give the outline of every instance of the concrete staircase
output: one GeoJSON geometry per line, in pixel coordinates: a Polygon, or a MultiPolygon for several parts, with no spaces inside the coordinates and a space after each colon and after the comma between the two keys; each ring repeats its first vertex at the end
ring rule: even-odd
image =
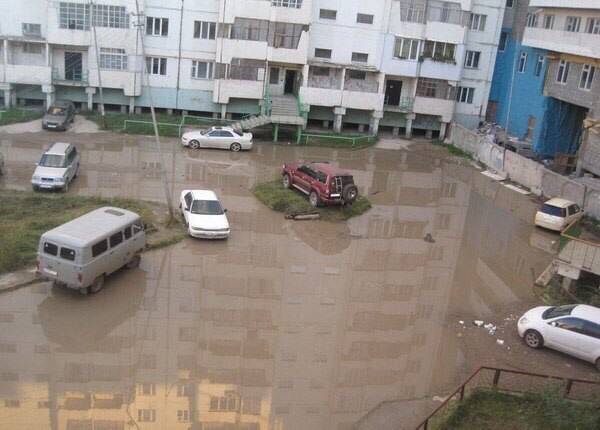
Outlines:
{"type": "MultiPolygon", "coordinates": [[[[298,108],[298,100],[293,96],[274,96],[269,99],[271,100],[270,115],[259,115],[248,117],[231,125],[232,127],[239,130],[250,130],[250,129],[271,123],[298,125],[305,125],[305,120],[300,114],[298,108]]],[[[267,107],[267,113],[269,113],[269,107],[267,107]]]]}
{"type": "Polygon", "coordinates": [[[233,124],[232,123],[232,128],[240,130],[249,130],[253,128],[268,124],[272,122],[271,118],[266,115],[259,115],[257,116],[252,116],[244,119],[233,124]]]}

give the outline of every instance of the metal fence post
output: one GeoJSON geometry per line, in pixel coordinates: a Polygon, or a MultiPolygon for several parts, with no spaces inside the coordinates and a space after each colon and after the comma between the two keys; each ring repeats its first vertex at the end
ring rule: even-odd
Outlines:
{"type": "Polygon", "coordinates": [[[501,371],[500,369],[496,369],[494,376],[493,382],[493,386],[496,387],[498,384],[500,376],[501,371]]]}
{"type": "Polygon", "coordinates": [[[571,390],[573,381],[571,379],[567,379],[567,381],[564,392],[564,397],[567,397],[569,394],[571,390]]]}

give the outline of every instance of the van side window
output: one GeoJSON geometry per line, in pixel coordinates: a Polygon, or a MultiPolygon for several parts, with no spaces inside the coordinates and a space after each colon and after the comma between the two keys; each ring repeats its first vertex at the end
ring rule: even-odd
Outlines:
{"type": "Polygon", "coordinates": [[[132,226],[134,235],[139,233],[144,230],[141,220],[137,220],[132,226]]]}
{"type": "Polygon", "coordinates": [[[131,226],[127,226],[124,230],[124,236],[125,240],[128,240],[132,235],[132,230],[131,226]]]}
{"type": "Polygon", "coordinates": [[[121,231],[120,231],[110,236],[110,247],[112,248],[122,243],[123,239],[123,235],[121,231]]]}
{"type": "Polygon", "coordinates": [[[106,239],[103,239],[92,246],[92,257],[95,257],[105,252],[108,248],[106,239]]]}
{"type": "Polygon", "coordinates": [[[75,252],[74,250],[69,248],[61,247],[60,252],[60,257],[66,260],[73,261],[75,260],[75,252]]]}
{"type": "Polygon", "coordinates": [[[52,243],[44,242],[44,253],[56,256],[58,252],[58,247],[52,243]]]}

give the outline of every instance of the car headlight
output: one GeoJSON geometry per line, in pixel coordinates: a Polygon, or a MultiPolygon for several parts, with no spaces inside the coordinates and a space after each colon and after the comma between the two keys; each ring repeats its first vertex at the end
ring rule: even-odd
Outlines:
{"type": "Polygon", "coordinates": [[[40,176],[38,176],[34,175],[32,179],[38,181],[40,180],[40,176]]]}
{"type": "Polygon", "coordinates": [[[529,322],[527,318],[525,317],[523,317],[519,320],[519,324],[527,324],[529,322]]]}

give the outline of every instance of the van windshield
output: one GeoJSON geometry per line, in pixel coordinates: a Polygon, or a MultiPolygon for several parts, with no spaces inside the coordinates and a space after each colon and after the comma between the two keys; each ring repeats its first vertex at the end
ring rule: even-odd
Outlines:
{"type": "Polygon", "coordinates": [[[66,167],[66,161],[65,157],[61,155],[51,154],[44,154],[41,159],[39,165],[43,167],[50,167],[59,168],[66,167]]]}
{"type": "Polygon", "coordinates": [[[192,205],[190,212],[193,214],[208,215],[223,215],[223,210],[219,202],[215,200],[195,200],[192,205]]]}

